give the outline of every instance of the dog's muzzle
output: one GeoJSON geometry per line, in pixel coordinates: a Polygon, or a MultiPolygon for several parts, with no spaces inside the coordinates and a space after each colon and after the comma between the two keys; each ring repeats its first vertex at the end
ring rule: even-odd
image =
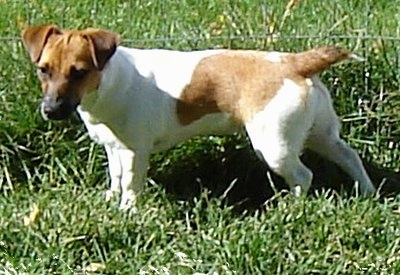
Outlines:
{"type": "Polygon", "coordinates": [[[70,116],[70,115],[76,108],[77,104],[73,103],[70,99],[62,97],[55,98],[50,96],[45,96],[42,100],[41,104],[40,105],[40,110],[42,117],[46,120],[60,120],[65,119],[70,116]]]}

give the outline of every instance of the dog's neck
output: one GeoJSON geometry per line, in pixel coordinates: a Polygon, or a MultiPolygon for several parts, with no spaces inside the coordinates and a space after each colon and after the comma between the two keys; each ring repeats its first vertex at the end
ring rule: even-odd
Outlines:
{"type": "Polygon", "coordinates": [[[88,93],[81,99],[80,109],[90,113],[95,116],[98,108],[106,107],[107,101],[110,95],[115,91],[129,91],[128,86],[131,85],[131,82],[125,80],[131,78],[135,69],[132,62],[129,58],[125,52],[123,47],[118,47],[116,51],[101,72],[101,77],[99,85],[97,90],[88,93]]]}

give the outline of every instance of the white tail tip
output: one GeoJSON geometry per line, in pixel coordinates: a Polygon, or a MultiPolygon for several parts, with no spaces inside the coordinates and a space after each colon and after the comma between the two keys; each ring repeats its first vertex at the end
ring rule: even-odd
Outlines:
{"type": "Polygon", "coordinates": [[[366,61],[366,59],[353,53],[349,56],[349,57],[354,60],[357,61],[361,62],[366,61]]]}

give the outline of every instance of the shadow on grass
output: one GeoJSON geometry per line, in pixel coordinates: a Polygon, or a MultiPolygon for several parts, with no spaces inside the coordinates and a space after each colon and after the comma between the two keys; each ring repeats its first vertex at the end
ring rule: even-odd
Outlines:
{"type": "MultiPolygon", "coordinates": [[[[241,149],[228,151],[221,156],[211,159],[205,155],[194,168],[191,164],[192,162],[182,159],[178,169],[171,168],[170,172],[155,176],[154,180],[164,185],[168,194],[183,199],[189,199],[199,195],[204,188],[210,190],[212,196],[225,198],[228,205],[235,205],[235,210],[241,212],[245,210],[253,211],[260,208],[266,200],[270,198],[277,192],[288,189],[283,179],[269,170],[266,164],[259,160],[250,148],[246,147],[241,149]]],[[[302,158],[305,165],[311,169],[314,175],[312,185],[309,194],[313,194],[317,191],[325,189],[332,189],[345,196],[355,196],[355,185],[353,180],[335,164],[310,151],[306,151],[302,158]]],[[[368,173],[376,187],[379,188],[381,196],[391,196],[400,193],[400,173],[390,171],[369,163],[364,163],[368,173]]],[[[190,160],[191,155],[184,157],[190,160]]]]}

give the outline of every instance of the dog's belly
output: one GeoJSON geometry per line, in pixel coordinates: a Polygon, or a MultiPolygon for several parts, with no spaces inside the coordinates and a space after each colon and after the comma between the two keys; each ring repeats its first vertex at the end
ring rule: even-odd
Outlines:
{"type": "Polygon", "coordinates": [[[229,118],[227,114],[220,113],[216,114],[210,114],[205,116],[200,119],[195,121],[189,125],[181,126],[175,128],[169,129],[160,138],[156,139],[153,145],[153,152],[158,152],[166,150],[184,141],[196,136],[203,135],[227,135],[232,134],[241,130],[241,125],[229,118]]]}
{"type": "Polygon", "coordinates": [[[138,128],[133,131],[126,131],[132,128],[124,123],[110,123],[115,127],[112,131],[106,124],[98,122],[94,122],[90,115],[86,112],[78,109],[80,115],[85,124],[91,138],[93,140],[99,144],[106,145],[116,148],[124,149],[128,148],[134,150],[139,146],[149,149],[153,153],[164,151],[178,144],[195,136],[204,135],[227,135],[232,134],[241,130],[242,126],[238,123],[231,119],[229,115],[225,113],[219,113],[209,114],[187,125],[181,125],[178,120],[170,120],[171,124],[165,125],[154,122],[151,126],[152,129],[144,129],[138,128]],[[153,132],[153,135],[148,134],[153,132]]]}

